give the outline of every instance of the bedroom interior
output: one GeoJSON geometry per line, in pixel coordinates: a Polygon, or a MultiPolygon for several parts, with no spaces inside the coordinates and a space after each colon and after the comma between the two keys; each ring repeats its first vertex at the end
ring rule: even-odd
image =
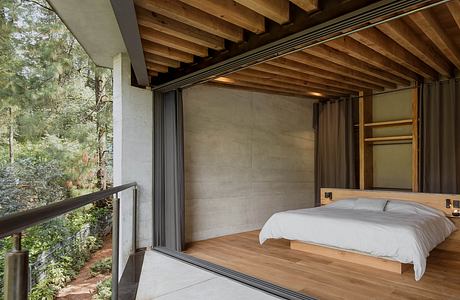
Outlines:
{"type": "Polygon", "coordinates": [[[27,299],[27,249],[21,248],[21,236],[26,228],[95,201],[95,197],[112,197],[112,299],[459,299],[460,265],[460,22],[460,0],[65,0],[46,0],[96,65],[113,69],[113,188],[1,218],[0,235],[14,237],[13,255],[24,257],[5,278],[18,296],[5,299],[27,299]]]}
{"type": "MultiPolygon", "coordinates": [[[[383,255],[370,255],[325,243],[302,242],[271,233],[273,239],[259,245],[260,230],[271,216],[281,212],[325,205],[337,200],[354,198],[371,200],[408,200],[441,210],[458,228],[460,221],[451,214],[459,205],[460,179],[458,118],[460,114],[460,5],[457,0],[445,3],[364,29],[352,30],[314,46],[245,68],[183,90],[185,189],[185,253],[196,257],[320,299],[339,298],[367,299],[376,293],[383,298],[455,298],[457,294],[454,282],[458,279],[460,235],[449,231],[432,247],[437,246],[429,255],[426,274],[414,276],[413,263],[403,263],[383,255]]],[[[284,226],[281,221],[272,227],[284,226]]]]}

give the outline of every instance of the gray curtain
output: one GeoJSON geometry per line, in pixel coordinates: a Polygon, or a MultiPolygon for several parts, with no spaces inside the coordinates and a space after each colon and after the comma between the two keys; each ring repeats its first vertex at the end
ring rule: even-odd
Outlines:
{"type": "Polygon", "coordinates": [[[314,126],[316,135],[315,144],[315,166],[316,176],[315,180],[316,200],[316,205],[320,205],[320,188],[324,187],[335,188],[356,188],[355,157],[355,144],[353,120],[353,98],[327,101],[316,103],[314,109],[314,126]]]}
{"type": "Polygon", "coordinates": [[[421,150],[422,154],[421,167],[421,190],[425,192],[444,193],[460,193],[460,79],[450,79],[450,80],[424,84],[422,90],[421,137],[421,150]]]}
{"type": "Polygon", "coordinates": [[[182,101],[181,91],[177,90],[166,93],[154,93],[154,177],[153,222],[154,246],[160,246],[179,251],[183,250],[185,237],[184,206],[184,173],[183,150],[183,124],[182,101]]]}

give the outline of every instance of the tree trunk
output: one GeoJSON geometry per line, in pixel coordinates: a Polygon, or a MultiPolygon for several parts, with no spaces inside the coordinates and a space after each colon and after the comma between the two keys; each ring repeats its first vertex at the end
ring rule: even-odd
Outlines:
{"type": "Polygon", "coordinates": [[[106,155],[107,151],[106,132],[106,127],[102,118],[104,105],[103,101],[106,96],[105,86],[105,82],[106,78],[101,73],[96,70],[95,75],[95,87],[96,109],[96,120],[97,142],[98,163],[97,178],[97,185],[100,190],[105,190],[107,187],[107,168],[106,155]]]}
{"type": "MultiPolygon", "coordinates": [[[[107,168],[106,155],[107,151],[106,134],[106,127],[104,123],[103,115],[104,109],[104,98],[106,98],[105,81],[107,80],[103,74],[96,69],[95,72],[95,87],[96,111],[96,115],[95,119],[96,123],[97,143],[97,156],[98,160],[97,179],[97,186],[99,190],[103,190],[107,189],[107,168]]],[[[107,207],[111,201],[108,197],[107,199],[95,202],[95,207],[107,207]]]]}
{"type": "Polygon", "coordinates": [[[14,128],[12,112],[12,108],[10,107],[8,107],[9,117],[9,137],[8,141],[9,151],[9,160],[10,164],[13,164],[14,162],[14,128]]]}

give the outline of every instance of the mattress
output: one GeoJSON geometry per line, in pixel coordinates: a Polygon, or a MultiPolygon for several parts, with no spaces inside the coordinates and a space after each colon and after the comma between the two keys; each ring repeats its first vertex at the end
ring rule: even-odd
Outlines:
{"type": "Polygon", "coordinates": [[[381,211],[361,210],[333,204],[321,207],[295,210],[276,213],[267,220],[260,233],[259,238],[261,245],[268,239],[276,239],[281,238],[317,244],[341,249],[360,252],[372,256],[384,258],[414,265],[415,278],[417,281],[421,279],[426,269],[426,259],[429,255],[430,251],[443,241],[456,229],[454,224],[440,211],[417,203],[402,201],[400,206],[397,201],[392,201],[393,209],[389,211],[381,211]]]}

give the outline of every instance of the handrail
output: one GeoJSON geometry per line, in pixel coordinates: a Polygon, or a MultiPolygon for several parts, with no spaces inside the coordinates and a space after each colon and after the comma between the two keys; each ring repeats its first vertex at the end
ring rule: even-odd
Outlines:
{"type": "Polygon", "coordinates": [[[27,228],[39,224],[66,213],[86,205],[106,198],[112,195],[137,185],[136,181],[131,183],[125,184],[89,194],[67,199],[39,207],[11,214],[0,218],[0,239],[22,231],[27,228]]]}

